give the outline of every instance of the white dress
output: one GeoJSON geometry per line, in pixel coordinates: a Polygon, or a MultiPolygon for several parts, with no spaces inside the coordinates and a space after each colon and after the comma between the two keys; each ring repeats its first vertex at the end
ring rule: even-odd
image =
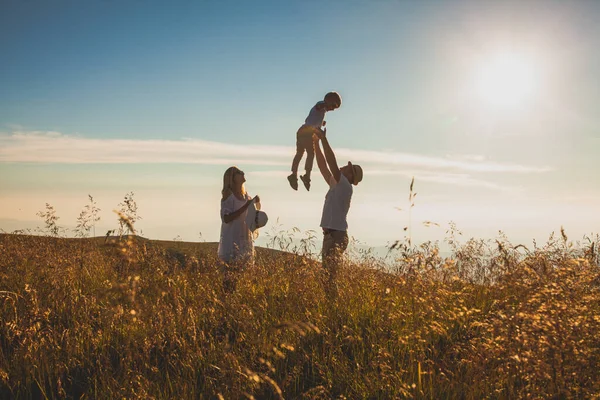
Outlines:
{"type": "Polygon", "coordinates": [[[246,199],[242,200],[238,199],[235,195],[231,194],[228,198],[221,202],[221,208],[220,213],[222,223],[218,251],[218,255],[221,260],[227,263],[242,261],[252,262],[254,254],[254,246],[250,231],[246,223],[247,210],[234,220],[228,223],[224,223],[224,216],[230,214],[244,206],[251,197],[246,193],[246,199]]]}

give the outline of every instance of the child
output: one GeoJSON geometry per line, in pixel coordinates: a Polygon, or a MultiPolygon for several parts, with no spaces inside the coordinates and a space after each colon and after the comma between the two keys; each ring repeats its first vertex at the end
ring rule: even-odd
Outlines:
{"type": "Polygon", "coordinates": [[[291,169],[292,173],[287,178],[291,186],[294,190],[298,190],[298,178],[297,174],[300,161],[306,150],[307,156],[305,163],[305,175],[299,176],[307,190],[310,190],[310,176],[315,155],[313,145],[313,133],[320,131],[325,124],[324,118],[327,111],[333,111],[341,106],[341,96],[336,92],[328,92],[325,96],[323,101],[319,101],[310,111],[304,123],[297,132],[296,153],[292,163],[291,169]]]}

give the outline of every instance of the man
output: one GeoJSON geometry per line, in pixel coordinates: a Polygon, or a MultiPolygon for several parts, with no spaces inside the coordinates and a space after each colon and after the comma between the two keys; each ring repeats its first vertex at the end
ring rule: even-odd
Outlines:
{"type": "Polygon", "coordinates": [[[348,246],[347,217],[353,192],[353,185],[357,186],[363,177],[363,172],[361,167],[350,162],[341,168],[338,167],[335,155],[328,142],[326,135],[326,130],[319,130],[313,139],[317,164],[322,175],[329,186],[326,196],[322,214],[321,225],[324,233],[322,255],[322,263],[328,278],[328,289],[335,291],[335,282],[341,256],[348,246]],[[322,143],[323,151],[319,144],[322,143]]]}

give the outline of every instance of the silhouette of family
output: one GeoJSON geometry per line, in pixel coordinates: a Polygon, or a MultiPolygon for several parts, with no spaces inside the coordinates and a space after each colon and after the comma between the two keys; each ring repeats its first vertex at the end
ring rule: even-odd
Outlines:
{"type": "MultiPolygon", "coordinates": [[[[325,198],[320,225],[323,231],[322,264],[328,289],[334,288],[340,259],[348,245],[347,216],[350,207],[353,189],[363,179],[363,172],[360,166],[349,161],[346,165],[339,167],[335,154],[328,141],[324,120],[326,112],[335,110],[341,106],[341,96],[335,92],[328,92],[323,99],[314,105],[304,123],[298,130],[296,136],[296,153],[292,161],[291,172],[287,179],[292,189],[298,190],[298,167],[306,151],[305,174],[300,176],[306,190],[310,190],[312,168],[315,157],[320,172],[329,187],[325,198]]],[[[239,270],[254,263],[254,248],[253,241],[259,228],[265,226],[268,219],[266,214],[260,210],[260,196],[251,197],[245,190],[245,173],[236,166],[231,166],[224,172],[220,214],[222,223],[218,251],[218,255],[223,265],[225,291],[232,291],[235,286],[235,275],[239,270]]]]}

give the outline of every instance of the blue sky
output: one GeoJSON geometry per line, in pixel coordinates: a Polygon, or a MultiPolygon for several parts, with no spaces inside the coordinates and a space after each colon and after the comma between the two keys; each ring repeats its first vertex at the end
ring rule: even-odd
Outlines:
{"type": "Polygon", "coordinates": [[[343,107],[327,116],[329,140],[343,163],[349,158],[365,166],[365,181],[356,189],[349,217],[350,235],[375,246],[402,237],[409,217],[406,211],[409,181],[414,175],[418,194],[412,213],[415,240],[443,238],[449,220],[457,223],[467,236],[492,237],[501,229],[516,241],[541,240],[562,226],[577,235],[598,231],[600,185],[594,174],[600,169],[597,153],[600,135],[600,54],[600,5],[595,2],[363,1],[236,2],[232,1],[5,1],[0,2],[0,226],[5,231],[38,225],[35,215],[48,201],[56,207],[64,226],[71,226],[91,193],[104,211],[99,227],[110,229],[116,223],[111,211],[129,190],[135,192],[143,220],[138,223],[147,237],[169,239],[178,235],[188,240],[218,240],[219,193],[223,171],[233,163],[248,172],[247,191],[261,195],[264,210],[284,228],[317,229],[326,185],[316,181],[310,193],[290,191],[285,178],[294,151],[295,133],[313,104],[331,89],[342,93],[343,107]],[[442,227],[426,228],[419,223],[430,219],[442,227]]]}

